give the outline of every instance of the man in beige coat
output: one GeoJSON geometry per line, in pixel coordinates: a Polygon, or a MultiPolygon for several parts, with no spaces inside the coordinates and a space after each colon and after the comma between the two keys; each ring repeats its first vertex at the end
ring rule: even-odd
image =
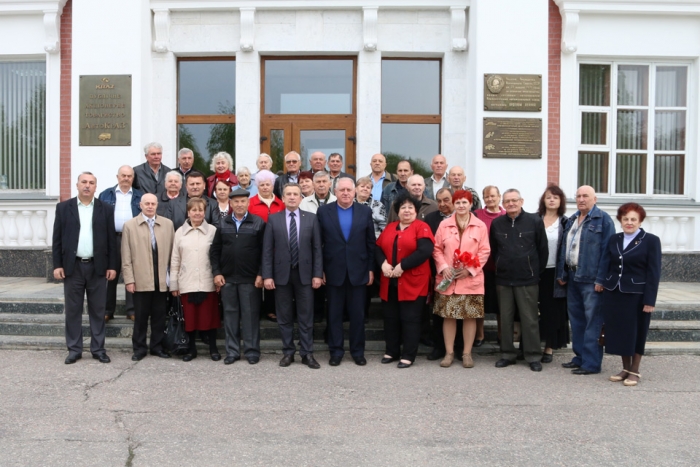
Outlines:
{"type": "Polygon", "coordinates": [[[166,275],[168,271],[174,236],[173,223],[165,217],[156,215],[158,203],[157,197],[152,194],[145,194],[140,201],[141,213],[124,224],[122,236],[122,269],[126,290],[134,294],[135,321],[132,340],[134,353],[132,357],[133,362],[144,358],[149,348],[147,344],[147,332],[149,317],[151,322],[150,354],[169,359],[169,354],[162,349],[162,341],[164,336],[168,289],[166,282],[166,275]]]}

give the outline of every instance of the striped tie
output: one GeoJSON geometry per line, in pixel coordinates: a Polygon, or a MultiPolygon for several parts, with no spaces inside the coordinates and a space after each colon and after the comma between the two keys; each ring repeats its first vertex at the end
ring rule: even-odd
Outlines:
{"type": "Polygon", "coordinates": [[[295,213],[290,211],[290,215],[289,240],[291,260],[291,264],[292,268],[296,268],[298,266],[299,258],[299,253],[297,233],[297,227],[295,219],[295,213]]]}

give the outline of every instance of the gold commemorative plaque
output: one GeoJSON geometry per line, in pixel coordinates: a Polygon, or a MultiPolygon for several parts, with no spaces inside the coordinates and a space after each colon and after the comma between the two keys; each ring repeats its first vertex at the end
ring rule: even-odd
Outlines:
{"type": "Polygon", "coordinates": [[[81,75],[79,86],[79,146],[131,146],[132,98],[132,75],[81,75]]]}
{"type": "Polygon", "coordinates": [[[484,74],[484,110],[491,111],[513,111],[538,112],[542,110],[542,79],[541,75],[526,74],[484,74]]]}
{"type": "Polygon", "coordinates": [[[521,159],[542,157],[542,119],[536,118],[484,118],[483,133],[483,157],[488,158],[517,158],[521,159]]]}

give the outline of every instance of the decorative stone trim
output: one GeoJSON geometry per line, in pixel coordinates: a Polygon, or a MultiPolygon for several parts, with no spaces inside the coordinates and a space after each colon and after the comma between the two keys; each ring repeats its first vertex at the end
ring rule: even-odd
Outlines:
{"type": "Polygon", "coordinates": [[[579,20],[579,10],[566,10],[560,4],[560,10],[562,18],[562,39],[561,43],[562,53],[571,54],[577,52],[577,35],[579,20]]]}
{"type": "Polygon", "coordinates": [[[44,44],[44,49],[47,53],[52,54],[58,53],[60,49],[59,33],[60,23],[60,13],[58,9],[52,9],[48,10],[44,10],[43,20],[46,38],[44,44]]]}
{"type": "Polygon", "coordinates": [[[377,31],[378,9],[377,7],[363,7],[363,36],[364,50],[370,52],[377,51],[377,31]]]}
{"type": "Polygon", "coordinates": [[[466,16],[466,8],[453,6],[454,7],[450,7],[451,19],[452,51],[466,51],[468,48],[468,42],[465,36],[466,16]]]}
{"type": "Polygon", "coordinates": [[[155,36],[153,43],[153,51],[160,53],[165,53],[169,51],[169,45],[170,10],[166,8],[162,9],[153,9],[154,34],[155,36]]]}
{"type": "Polygon", "coordinates": [[[240,43],[240,49],[244,52],[252,52],[254,49],[255,17],[255,8],[249,7],[240,8],[240,36],[241,34],[240,43]]]}

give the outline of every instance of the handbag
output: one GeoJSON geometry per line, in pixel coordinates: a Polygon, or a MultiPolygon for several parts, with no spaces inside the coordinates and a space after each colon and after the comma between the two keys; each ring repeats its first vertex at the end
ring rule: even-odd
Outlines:
{"type": "Polygon", "coordinates": [[[185,324],[183,311],[180,296],[172,297],[170,308],[167,315],[167,321],[165,329],[165,340],[164,345],[171,353],[176,354],[182,351],[187,351],[189,348],[189,336],[185,330],[185,324]]]}

